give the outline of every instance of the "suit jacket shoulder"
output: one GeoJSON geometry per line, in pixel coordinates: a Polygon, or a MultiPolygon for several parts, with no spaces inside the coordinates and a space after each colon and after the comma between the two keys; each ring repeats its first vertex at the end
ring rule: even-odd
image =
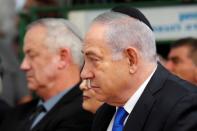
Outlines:
{"type": "Polygon", "coordinates": [[[6,115],[9,111],[10,109],[11,111],[11,108],[7,103],[0,99],[0,126],[3,120],[4,120],[6,115]]]}
{"type": "Polygon", "coordinates": [[[91,128],[93,118],[93,114],[82,109],[82,94],[79,88],[79,85],[77,85],[72,89],[65,95],[63,97],[52,109],[33,129],[33,131],[75,131],[84,130],[89,131],[91,128]]]}
{"type": "Polygon", "coordinates": [[[1,126],[0,127],[0,131],[12,131],[10,130],[17,131],[23,131],[23,128],[22,127],[24,123],[24,119],[25,120],[29,117],[36,106],[38,102],[38,99],[35,99],[30,102],[20,105],[18,105],[7,112],[6,117],[4,121],[3,121],[1,126]]]}
{"type": "MultiPolygon", "coordinates": [[[[74,87],[58,101],[58,102],[46,115],[32,130],[33,131],[80,131],[78,130],[90,131],[93,119],[93,114],[82,109],[82,93],[79,88],[79,84],[74,87]]],[[[7,117],[7,121],[3,123],[7,123],[7,125],[2,128],[0,128],[0,130],[7,131],[12,131],[10,130],[19,131],[23,131],[21,126],[24,120],[28,117],[29,117],[32,111],[36,106],[38,102],[38,100],[33,100],[33,101],[24,105],[18,107],[10,114],[14,114],[11,119],[7,117]]]]}

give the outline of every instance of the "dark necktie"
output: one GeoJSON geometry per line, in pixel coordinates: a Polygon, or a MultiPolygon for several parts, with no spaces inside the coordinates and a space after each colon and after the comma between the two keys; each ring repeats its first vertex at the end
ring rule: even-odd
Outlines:
{"type": "Polygon", "coordinates": [[[112,130],[113,131],[123,131],[124,123],[124,121],[128,114],[123,107],[119,107],[116,114],[113,125],[112,130]]]}
{"type": "Polygon", "coordinates": [[[26,129],[30,129],[34,121],[39,114],[46,111],[46,110],[43,105],[40,105],[37,107],[36,108],[29,118],[27,122],[26,129]]]}

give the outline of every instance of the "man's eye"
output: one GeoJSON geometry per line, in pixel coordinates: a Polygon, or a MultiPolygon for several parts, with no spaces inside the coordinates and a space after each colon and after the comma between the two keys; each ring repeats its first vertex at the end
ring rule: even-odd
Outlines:
{"type": "Polygon", "coordinates": [[[181,62],[177,59],[176,59],[172,61],[174,62],[172,63],[177,64],[181,62]]]}
{"type": "Polygon", "coordinates": [[[31,58],[34,58],[38,55],[34,54],[29,54],[30,59],[31,58]]]}
{"type": "Polygon", "coordinates": [[[90,57],[89,58],[89,62],[96,66],[99,62],[99,59],[98,58],[90,57]]]}
{"type": "Polygon", "coordinates": [[[92,57],[91,59],[90,57],[91,61],[95,61],[95,62],[100,60],[97,58],[92,57]]]}

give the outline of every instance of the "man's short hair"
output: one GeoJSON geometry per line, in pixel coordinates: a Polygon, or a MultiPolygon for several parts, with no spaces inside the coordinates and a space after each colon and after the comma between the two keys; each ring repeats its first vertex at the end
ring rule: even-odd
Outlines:
{"type": "Polygon", "coordinates": [[[187,38],[183,38],[176,41],[171,45],[171,49],[172,49],[184,46],[188,46],[190,48],[189,55],[189,56],[196,65],[197,65],[197,39],[192,37],[185,37],[187,38]]]}

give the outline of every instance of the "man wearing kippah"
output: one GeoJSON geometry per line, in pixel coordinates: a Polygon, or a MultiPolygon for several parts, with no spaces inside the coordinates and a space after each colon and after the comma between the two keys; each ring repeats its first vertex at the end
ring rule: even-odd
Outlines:
{"type": "Polygon", "coordinates": [[[97,112],[92,131],[197,131],[197,94],[194,93],[197,88],[189,83],[175,76],[165,69],[157,60],[155,38],[151,25],[144,15],[137,9],[128,7],[116,7],[109,12],[105,12],[94,19],[88,31],[85,36],[84,43],[82,51],[85,58],[85,63],[81,73],[81,78],[90,81],[89,88],[95,92],[95,98],[105,103],[97,112]]]}

